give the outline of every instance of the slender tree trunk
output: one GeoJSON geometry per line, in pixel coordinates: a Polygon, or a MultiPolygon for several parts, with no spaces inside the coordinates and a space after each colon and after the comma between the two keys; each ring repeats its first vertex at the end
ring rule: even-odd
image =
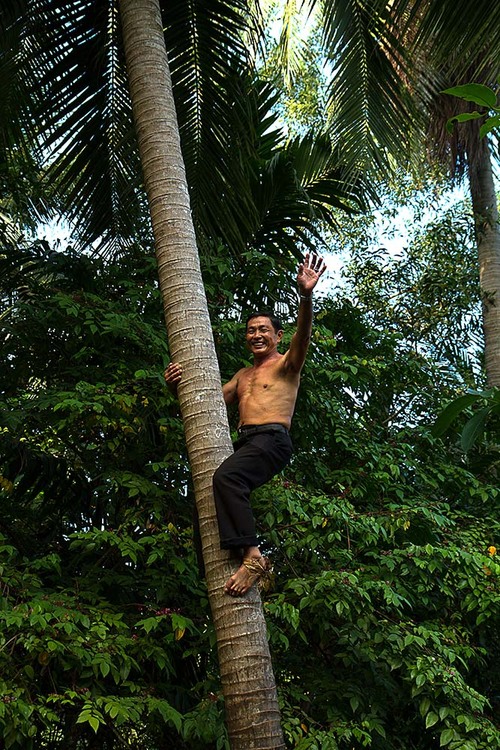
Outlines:
{"type": "Polygon", "coordinates": [[[266,750],[285,747],[280,725],[276,689],[272,669],[260,596],[254,590],[241,600],[224,595],[223,586],[232,569],[227,552],[220,551],[218,532],[212,493],[212,477],[215,470],[232,449],[208,310],[200,269],[192,220],[158,0],[119,0],[131,96],[145,182],[151,213],[162,295],[171,356],[183,366],[183,379],[179,389],[179,398],[196,497],[209,598],[216,632],[228,731],[232,750],[266,750]]]}
{"type": "Polygon", "coordinates": [[[470,161],[469,170],[470,186],[476,233],[483,312],[483,325],[485,345],[485,364],[488,386],[500,387],[500,230],[497,201],[492,171],[490,149],[485,138],[480,141],[478,151],[470,161]]]}

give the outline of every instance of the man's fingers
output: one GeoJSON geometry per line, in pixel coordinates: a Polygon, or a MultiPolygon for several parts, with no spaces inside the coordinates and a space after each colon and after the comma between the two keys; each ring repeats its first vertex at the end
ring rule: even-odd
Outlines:
{"type": "Polygon", "coordinates": [[[299,272],[304,268],[309,268],[314,271],[320,275],[322,275],[326,269],[326,264],[321,256],[314,253],[311,256],[308,252],[305,256],[303,263],[299,265],[299,272]]]}
{"type": "Polygon", "coordinates": [[[177,363],[170,363],[167,367],[164,373],[164,377],[170,382],[175,382],[181,379],[182,375],[182,367],[177,363]]]}

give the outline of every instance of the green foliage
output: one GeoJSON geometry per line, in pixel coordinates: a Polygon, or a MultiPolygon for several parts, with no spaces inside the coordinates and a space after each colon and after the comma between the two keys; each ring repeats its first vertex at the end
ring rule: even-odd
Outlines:
{"type": "Polygon", "coordinates": [[[400,174],[396,187],[384,191],[384,209],[343,224],[340,245],[347,258],[343,274],[343,291],[348,290],[357,310],[363,311],[377,331],[390,333],[402,339],[401,344],[412,358],[424,357],[431,367],[442,368],[442,376],[471,388],[482,381],[482,348],[480,292],[476,258],[477,254],[469,205],[449,191],[450,184],[427,173],[415,180],[400,174]]]}
{"type": "MultiPolygon", "coordinates": [[[[197,565],[189,475],[177,407],[161,378],[168,356],[151,259],[138,249],[116,264],[67,253],[54,254],[45,244],[5,244],[1,259],[4,368],[0,376],[0,634],[0,730],[6,747],[18,750],[57,748],[220,750],[227,747],[213,633],[204,584],[197,565]]],[[[492,418],[466,454],[459,449],[461,412],[455,407],[441,437],[430,431],[439,413],[463,388],[463,379],[443,366],[446,350],[437,360],[431,326],[412,339],[392,303],[397,272],[373,276],[373,286],[358,265],[359,305],[341,295],[320,303],[293,426],[295,456],[286,472],[255,494],[254,505],[265,547],[275,564],[275,586],[264,602],[287,744],[290,748],[414,750],[480,750],[497,742],[499,642],[498,482],[492,418]]],[[[283,281],[270,260],[253,251],[246,254],[247,294],[235,261],[215,252],[203,262],[222,374],[228,378],[246,357],[239,321],[247,305],[278,298],[283,281]]],[[[430,254],[417,251],[407,266],[409,280],[431,275],[442,299],[447,289],[430,254]]],[[[413,301],[425,300],[425,284],[415,284],[413,301]]],[[[294,326],[286,323],[287,341],[294,326]]]]}
{"type": "Polygon", "coordinates": [[[94,733],[100,748],[114,747],[117,742],[136,748],[168,743],[182,748],[182,736],[210,741],[224,732],[213,720],[212,681],[202,676],[212,659],[206,593],[199,577],[192,535],[192,505],[178,409],[163,384],[161,363],[168,359],[152,260],[138,251],[118,266],[66,253],[52,253],[44,244],[5,248],[2,257],[3,359],[7,364],[0,377],[0,499],[1,673],[0,730],[6,748],[91,747],[94,733]]]}
{"type": "Polygon", "coordinates": [[[500,107],[498,105],[496,92],[491,88],[483,84],[466,84],[444,90],[443,93],[454,96],[468,102],[472,102],[479,105],[483,108],[482,111],[476,111],[463,113],[449,119],[447,123],[448,132],[452,132],[455,122],[459,123],[482,118],[484,119],[479,132],[480,137],[484,137],[489,133],[496,130],[500,127],[500,107]],[[489,112],[496,113],[488,116],[489,112]]]}
{"type": "MultiPolygon", "coordinates": [[[[259,491],[257,511],[263,519],[262,532],[276,565],[277,592],[266,601],[275,662],[292,747],[337,747],[430,748],[436,746],[483,748],[497,741],[499,729],[494,719],[498,704],[498,622],[500,607],[495,543],[500,530],[497,513],[499,494],[495,472],[492,468],[489,483],[477,477],[423,428],[394,427],[386,432],[369,419],[368,409],[353,409],[349,420],[337,409],[331,435],[328,423],[310,439],[315,449],[298,452],[286,477],[259,491]]],[[[296,423],[293,435],[296,445],[303,440],[296,423]]],[[[318,402],[326,397],[326,387],[318,393],[318,402]]]]}
{"type": "Polygon", "coordinates": [[[489,441],[492,446],[498,446],[500,439],[500,421],[498,417],[500,413],[500,393],[498,389],[491,389],[483,392],[477,392],[473,391],[461,396],[450,403],[439,416],[433,428],[433,434],[440,436],[444,434],[458,416],[472,406],[481,405],[480,409],[470,416],[464,426],[461,435],[461,447],[466,453],[480,440],[487,426],[490,432],[489,441]]]}
{"type": "Polygon", "coordinates": [[[103,747],[111,746],[113,734],[123,741],[130,731],[137,736],[131,747],[144,747],[138,733],[141,726],[150,742],[155,733],[175,739],[183,730],[183,711],[197,703],[189,685],[183,686],[183,675],[196,669],[192,644],[201,637],[206,606],[192,563],[191,538],[169,524],[148,532],[96,531],[70,535],[67,549],[35,558],[25,559],[2,537],[0,568],[4,593],[0,612],[2,653],[0,720],[5,747],[44,747],[51,737],[54,747],[68,747],[67,742],[89,742],[92,731],[98,734],[103,747]],[[187,592],[194,594],[200,608],[189,618],[185,605],[187,592]],[[176,606],[159,606],[168,601],[176,606]]]}

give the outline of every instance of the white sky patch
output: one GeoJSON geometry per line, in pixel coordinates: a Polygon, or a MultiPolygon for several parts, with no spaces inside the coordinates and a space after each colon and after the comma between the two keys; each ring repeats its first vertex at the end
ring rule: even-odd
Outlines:
{"type": "Polygon", "coordinates": [[[68,222],[63,219],[57,220],[55,219],[47,223],[40,224],[37,228],[37,239],[41,240],[45,240],[51,245],[52,249],[66,248],[66,247],[71,241],[71,235],[72,231],[68,222]]]}
{"type": "MultiPolygon", "coordinates": [[[[398,207],[396,216],[387,216],[382,209],[376,209],[372,213],[376,221],[370,228],[369,246],[377,249],[382,247],[386,249],[388,256],[395,258],[403,256],[406,250],[413,240],[414,229],[418,226],[423,227],[427,224],[438,219],[440,214],[454,204],[462,202],[468,197],[466,188],[462,186],[448,191],[417,218],[415,209],[411,205],[398,207]]],[[[330,251],[323,249],[318,251],[327,264],[327,270],[321,278],[316,288],[316,294],[321,297],[331,294],[335,294],[335,290],[344,285],[342,274],[342,269],[349,260],[349,251],[342,248],[340,240],[338,249],[330,251]]],[[[335,235],[332,234],[328,244],[335,247],[335,235]]]]}

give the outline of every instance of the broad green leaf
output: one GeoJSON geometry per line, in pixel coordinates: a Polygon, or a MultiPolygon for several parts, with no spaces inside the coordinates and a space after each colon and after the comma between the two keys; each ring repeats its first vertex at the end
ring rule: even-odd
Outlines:
{"type": "Polygon", "coordinates": [[[439,715],[432,711],[427,714],[425,724],[426,728],[429,728],[433,726],[439,721],[439,715]]]}
{"type": "Polygon", "coordinates": [[[443,747],[449,744],[453,738],[454,737],[454,733],[453,729],[448,728],[444,730],[443,730],[440,735],[440,746],[443,747]]]}
{"type": "Polygon", "coordinates": [[[110,664],[106,661],[102,661],[100,664],[100,670],[103,677],[106,677],[108,673],[109,675],[110,669],[110,664]]]}
{"type": "Polygon", "coordinates": [[[484,113],[480,113],[476,111],[468,113],[464,113],[454,116],[447,121],[446,125],[446,129],[449,134],[453,133],[454,127],[456,122],[464,122],[484,117],[484,113]]]}
{"type": "Polygon", "coordinates": [[[428,712],[430,707],[430,698],[426,697],[422,699],[422,700],[419,707],[420,714],[423,718],[428,712]]]}
{"type": "Polygon", "coordinates": [[[474,84],[472,83],[446,89],[442,93],[448,94],[483,106],[492,109],[496,107],[497,101],[495,92],[487,86],[480,84],[474,84]]]}
{"type": "Polygon", "coordinates": [[[488,406],[475,413],[473,417],[466,423],[461,436],[461,446],[463,451],[465,452],[469,451],[483,432],[486,420],[491,411],[491,407],[488,406]]]}
{"type": "Polygon", "coordinates": [[[98,718],[96,716],[92,715],[88,717],[88,722],[94,731],[96,733],[97,733],[99,726],[100,722],[98,718]]]}
{"type": "Polygon", "coordinates": [[[481,138],[485,136],[489,133],[499,128],[500,128],[500,115],[488,118],[482,125],[480,129],[480,133],[479,134],[481,138]]]}
{"type": "Polygon", "coordinates": [[[464,122],[477,119],[484,117],[484,113],[481,113],[477,111],[472,111],[474,112],[462,113],[454,116],[450,121],[464,122]]]}
{"type": "Polygon", "coordinates": [[[459,414],[477,401],[478,396],[474,394],[467,394],[456,399],[446,406],[437,419],[431,431],[433,435],[439,437],[444,433],[459,414]]]}

